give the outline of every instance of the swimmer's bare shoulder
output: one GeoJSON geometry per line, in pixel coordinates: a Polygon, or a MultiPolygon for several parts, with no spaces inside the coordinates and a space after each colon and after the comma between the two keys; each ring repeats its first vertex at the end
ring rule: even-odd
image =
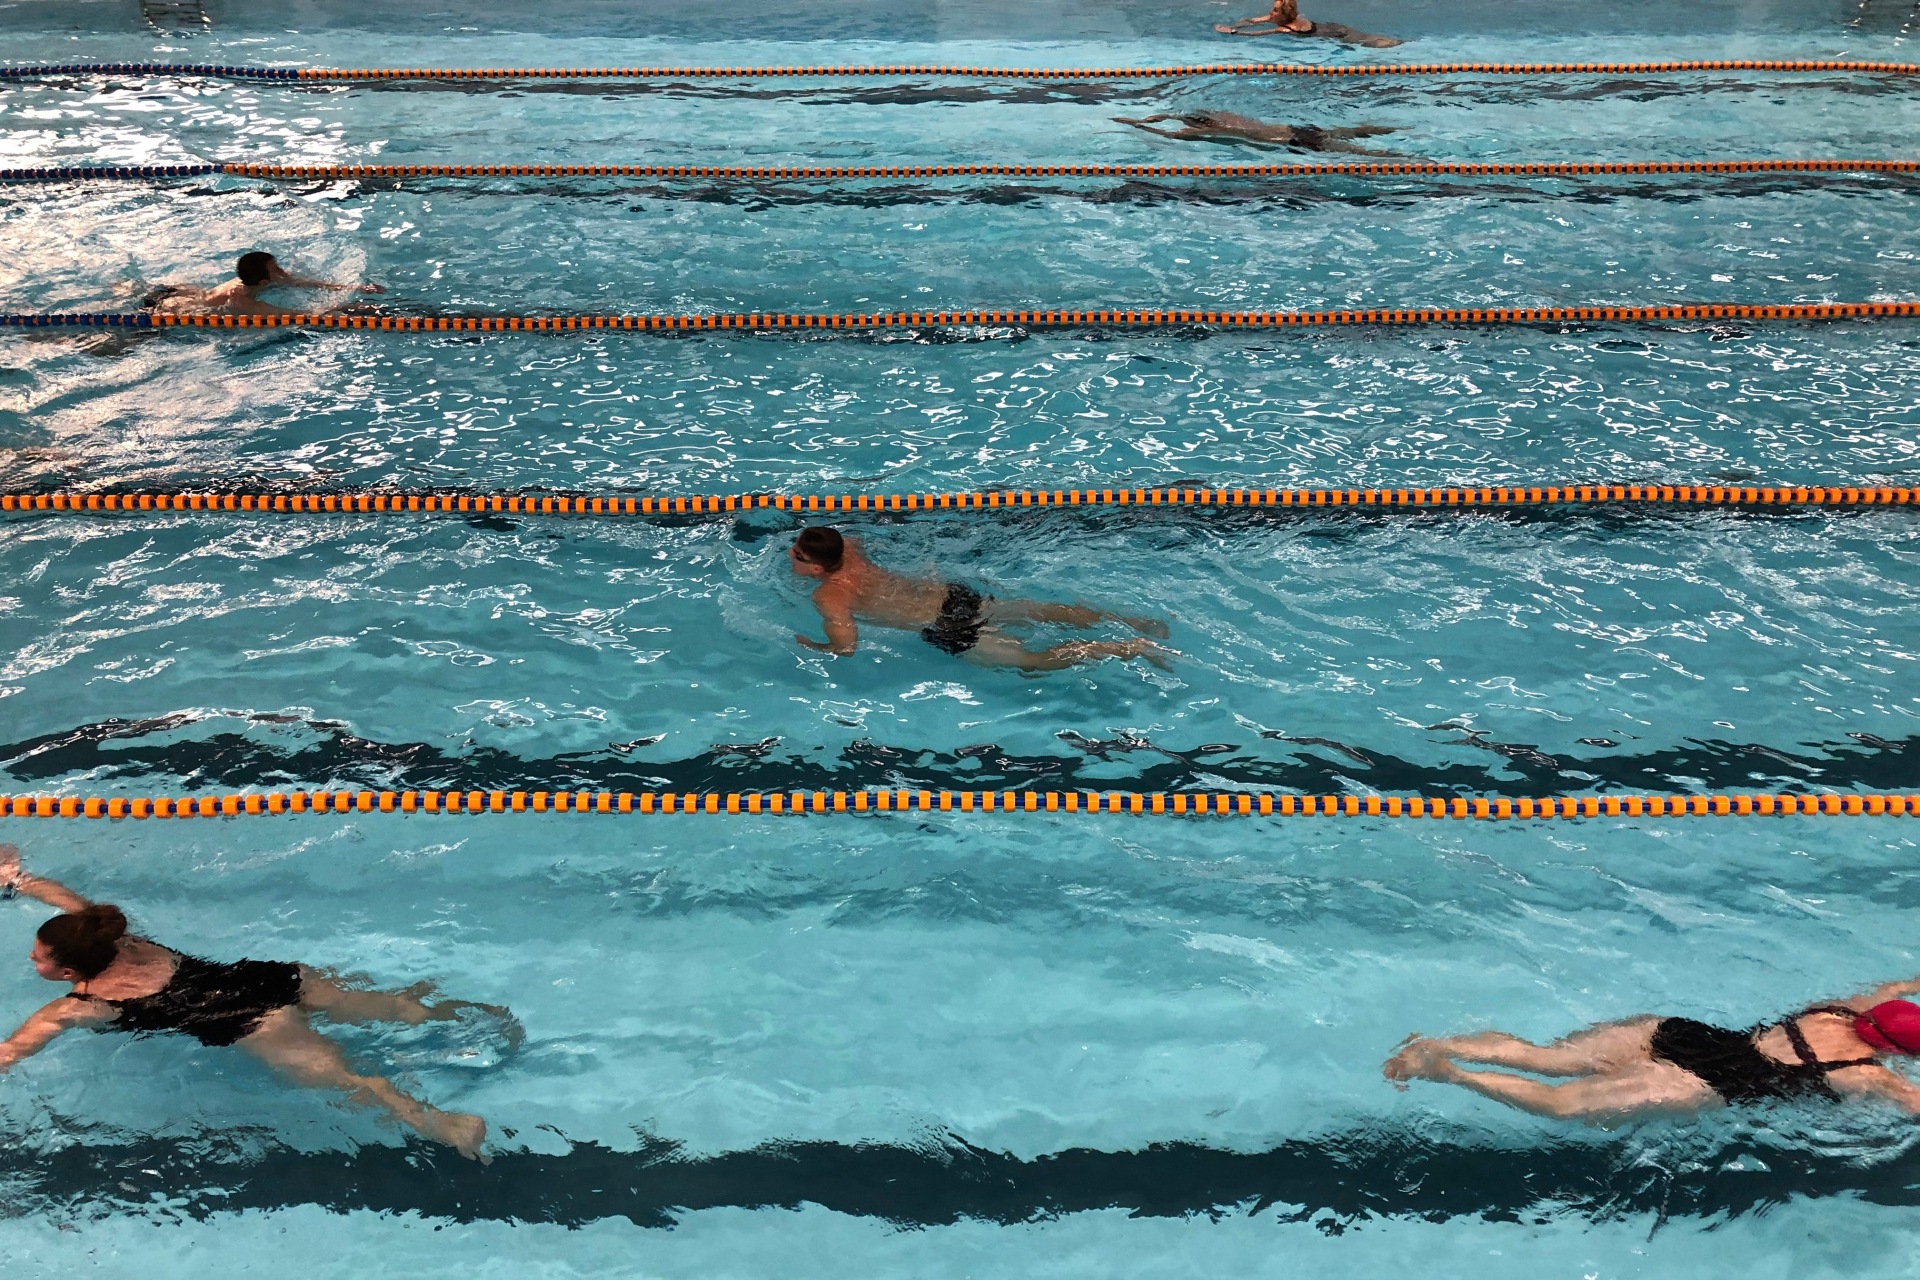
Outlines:
{"type": "Polygon", "coordinates": [[[813,603],[823,615],[833,612],[850,613],[860,594],[850,582],[836,576],[821,583],[812,594],[813,603]]]}
{"type": "Polygon", "coordinates": [[[159,313],[179,315],[209,315],[214,314],[267,316],[293,314],[289,309],[247,298],[224,298],[209,290],[183,290],[155,303],[152,310],[159,313]]]}

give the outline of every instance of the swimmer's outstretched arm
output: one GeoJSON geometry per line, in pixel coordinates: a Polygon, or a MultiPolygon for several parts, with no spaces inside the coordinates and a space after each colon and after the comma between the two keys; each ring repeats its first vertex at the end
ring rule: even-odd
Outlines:
{"type": "Polygon", "coordinates": [[[1887,1099],[1912,1114],[1920,1114],[1920,1088],[1897,1073],[1884,1067],[1876,1067],[1861,1071],[1850,1071],[1835,1074],[1834,1084],[1844,1091],[1865,1093],[1887,1099]]]}
{"type": "Polygon", "coordinates": [[[50,1002],[32,1015],[10,1036],[0,1044],[0,1072],[5,1072],[17,1062],[38,1052],[65,1031],[79,1026],[105,1021],[117,1014],[98,1003],[63,997],[50,1002]]]}
{"type": "Polygon", "coordinates": [[[1222,34],[1241,36],[1261,36],[1277,34],[1283,30],[1279,25],[1271,22],[1265,14],[1237,20],[1230,24],[1216,24],[1214,30],[1222,34]]]}
{"type": "Polygon", "coordinates": [[[856,651],[858,639],[857,626],[851,612],[837,596],[826,597],[827,588],[823,587],[815,592],[814,603],[822,617],[828,641],[822,643],[797,632],[795,638],[800,644],[814,651],[831,653],[837,656],[848,656],[856,651]]]}
{"type": "Polygon", "coordinates": [[[10,886],[16,892],[42,902],[64,912],[78,911],[90,905],[87,899],[55,881],[27,873],[22,869],[18,847],[11,844],[0,844],[0,886],[10,886]]]}
{"type": "Polygon", "coordinates": [[[1920,993],[1920,977],[1888,983],[1861,995],[1839,1001],[1840,1005],[1860,1011],[1868,1010],[1878,1004],[1920,993]]]}
{"type": "Polygon", "coordinates": [[[1111,118],[1116,122],[1125,123],[1142,131],[1170,138],[1182,138],[1195,136],[1191,130],[1184,126],[1179,130],[1169,130],[1152,127],[1153,122],[1181,118],[1175,115],[1157,114],[1141,119],[1118,117],[1111,118]]]}
{"type": "Polygon", "coordinates": [[[386,292],[384,287],[375,283],[351,284],[325,281],[284,272],[273,280],[273,284],[290,287],[347,290],[372,294],[381,294],[386,292]]]}

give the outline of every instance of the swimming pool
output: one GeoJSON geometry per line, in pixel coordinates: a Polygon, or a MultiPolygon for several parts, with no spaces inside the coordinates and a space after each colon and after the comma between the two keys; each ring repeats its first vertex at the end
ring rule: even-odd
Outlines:
{"type": "MultiPolygon", "coordinates": [[[[1913,971],[1914,839],[1901,819],[1598,820],[1547,825],[977,814],[763,817],[349,815],[214,822],[0,822],[36,867],[128,908],[144,931],[207,956],[281,956],[515,1007],[528,1032],[517,1052],[480,1028],[341,1031],[341,1040],[439,1103],[487,1116],[497,1157],[482,1170],[186,1039],[65,1038],[0,1086],[8,1274],[236,1275],[292,1262],[314,1275],[1140,1274],[1909,1275],[1913,1129],[1869,1108],[1737,1113],[1610,1134],[1566,1129],[1429,1085],[1396,1094],[1378,1064],[1404,1033],[1502,1026],[1536,1038],[1648,1009],[1744,1023],[1913,971]]],[[[294,788],[754,791],[891,787],[1501,795],[1913,788],[1916,534],[1906,510],[1530,513],[1070,511],[870,517],[844,522],[900,567],[1171,616],[1174,672],[1111,664],[1030,681],[957,663],[906,633],[870,632],[855,658],[831,662],[792,645],[816,621],[784,558],[791,516],[587,523],[531,517],[6,516],[0,547],[0,792],[87,795],[221,794],[294,788]]],[[[1170,484],[1915,483],[1920,333],[1910,322],[1740,323],[1289,332],[932,331],[881,337],[240,333],[0,336],[0,439],[6,491],[889,492],[1170,484]]],[[[215,280],[257,245],[312,273],[385,282],[397,307],[506,314],[1053,307],[1323,308],[1920,299],[1908,176],[1729,178],[887,181],[768,184],[618,179],[90,182],[0,187],[0,311],[117,310],[153,282],[215,280]]],[[[1110,117],[1195,109],[1399,130],[1373,144],[1435,160],[1905,157],[1917,124],[1911,86],[1856,76],[1024,83],[937,80],[287,87],[182,78],[60,78],[0,88],[0,163],[1221,163],[1266,156],[1140,135],[1110,117]]],[[[1218,60],[1220,5],[792,5],[746,24],[721,7],[564,3],[510,24],[481,6],[209,5],[209,33],[162,37],[108,3],[0,9],[9,62],[168,59],[325,65],[742,65],[858,61],[1094,66],[1218,60]]],[[[1420,61],[1913,56],[1886,10],[1846,5],[1582,8],[1402,7],[1355,3],[1340,19],[1409,37],[1420,61]]],[[[0,984],[11,1017],[53,991],[18,964],[0,984]]],[[[10,947],[40,918],[13,903],[10,947]]]]}

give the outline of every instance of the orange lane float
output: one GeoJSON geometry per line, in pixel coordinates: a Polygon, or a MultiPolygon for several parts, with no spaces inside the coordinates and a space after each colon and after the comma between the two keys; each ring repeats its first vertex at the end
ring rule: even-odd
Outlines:
{"type": "Polygon", "coordinates": [[[871,494],[786,495],[761,493],[674,496],[352,493],[56,493],[0,494],[0,512],[80,514],[140,512],[212,512],[263,515],[408,514],[504,514],[550,516],[679,517],[767,510],[801,514],[832,513],[994,512],[1013,509],[1122,507],[1319,509],[1338,508],[1403,511],[1470,510],[1603,505],[1626,508],[1858,508],[1920,505],[1920,488],[1869,485],[1791,486],[1588,484],[1468,486],[1438,488],[1298,489],[1184,486],[871,494]]]}
{"type": "Polygon", "coordinates": [[[0,796],[0,818],[154,819],[227,818],[317,813],[486,814],[512,813],[762,815],[812,815],[911,812],[1124,814],[1143,816],[1381,818],[1515,821],[1621,818],[1920,816],[1920,793],[1728,793],[1677,795],[1593,795],[1550,797],[1315,795],[1270,792],[970,791],[915,789],[749,792],[664,792],[332,789],[308,791],[207,794],[174,797],[0,796]]]}

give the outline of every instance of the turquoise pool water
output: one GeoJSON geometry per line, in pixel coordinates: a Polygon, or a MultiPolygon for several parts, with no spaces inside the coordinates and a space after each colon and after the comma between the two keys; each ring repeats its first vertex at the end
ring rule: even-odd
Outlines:
{"type": "MultiPolygon", "coordinates": [[[[495,1162],[482,1170],[190,1040],[69,1037],[0,1080],[0,1253],[12,1275],[609,1275],[1070,1275],[1901,1276],[1914,1274],[1912,1122],[1872,1108],[1745,1112],[1611,1133],[1569,1130],[1429,1085],[1397,1094],[1377,1066],[1403,1034],[1501,1026],[1535,1038],[1650,1009],[1743,1024],[1916,970],[1914,837],[1899,820],[1594,821],[1550,828],[1040,816],[818,819],[307,817],[192,824],[0,822],[34,867],[127,907],[142,930],[205,955],[286,957],[514,1006],[528,1033],[517,1052],[480,1028],[340,1032],[356,1056],[493,1125],[495,1162]]],[[[791,643],[814,618],[784,561],[785,517],[605,524],[518,518],[244,520],[177,514],[0,523],[0,792],[144,795],[287,788],[1228,787],[1489,794],[1915,787],[1916,533],[1908,513],[1421,515],[1112,513],[918,517],[849,523],[890,564],[1170,616],[1173,672],[1109,665],[1031,681],[954,662],[905,633],[870,632],[856,658],[829,662],[791,643]]],[[[1920,328],[1895,322],[1261,334],[938,332],[871,338],[259,334],[0,338],[0,466],[7,490],[404,489],[632,494],[1165,484],[1917,483],[1920,328]]],[[[254,246],[315,274],[384,282],[396,307],[508,313],[1061,306],[1323,307],[1916,299],[1911,178],[669,184],[665,181],[75,184],[0,187],[0,311],[109,310],[160,281],[213,282],[254,246]]],[[[1634,80],[1186,81],[1045,86],[938,80],[296,88],[185,79],[66,78],[0,88],[0,166],[191,161],[745,163],[1248,162],[1273,153],[1148,138],[1111,117],[1214,107],[1292,123],[1390,125],[1377,145],[1436,160],[1909,157],[1920,115],[1903,81],[1715,75],[1634,80]]],[[[1209,39],[1228,5],[797,5],[775,11],[568,2],[507,19],[496,8],[209,4],[209,33],[157,35],[115,3],[0,8],[6,59],[458,66],[925,61],[1051,66],[1353,55],[1209,39]]],[[[1408,61],[1915,56],[1902,11],[1832,6],[1355,6],[1321,15],[1409,37],[1408,61]]],[[[0,978],[0,1014],[20,1018],[53,991],[21,964],[0,978]]],[[[4,945],[24,951],[38,912],[13,903],[4,945]]]]}

